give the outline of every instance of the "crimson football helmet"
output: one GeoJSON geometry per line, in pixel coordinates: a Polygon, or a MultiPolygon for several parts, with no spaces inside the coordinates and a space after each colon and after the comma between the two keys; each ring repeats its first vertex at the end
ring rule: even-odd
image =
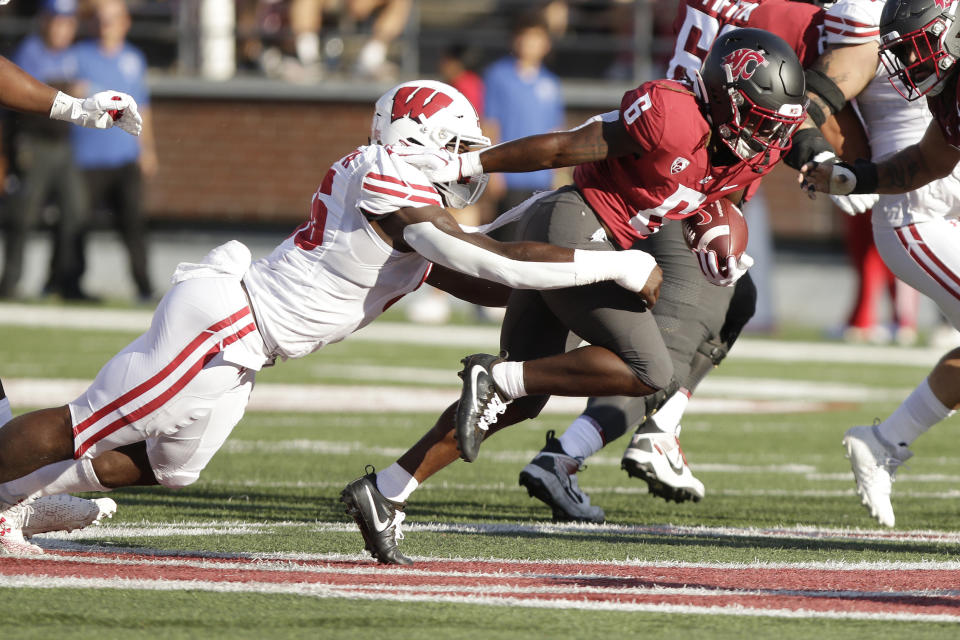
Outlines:
{"type": "Polygon", "coordinates": [[[795,53],[787,43],[773,33],[761,29],[746,28],[727,31],[716,38],[698,73],[696,91],[714,131],[737,156],[758,169],[769,164],[770,150],[776,149],[782,153],[790,149],[792,132],[805,120],[807,102],[803,68],[795,53]]]}
{"type": "Polygon", "coordinates": [[[960,27],[956,19],[957,2],[953,0],[891,0],[885,4],[880,20],[880,55],[892,85],[906,99],[912,101],[924,96],[935,96],[943,90],[945,80],[949,77],[960,54],[960,27]]]}
{"type": "MultiPolygon", "coordinates": [[[[377,100],[371,128],[371,141],[383,145],[403,145],[414,144],[433,149],[445,149],[457,153],[491,145],[490,140],[482,134],[477,113],[465,96],[453,87],[439,81],[419,80],[401,84],[389,90],[377,100]]],[[[476,202],[485,188],[488,176],[484,174],[460,181],[434,184],[450,208],[462,208],[476,202]]]]}

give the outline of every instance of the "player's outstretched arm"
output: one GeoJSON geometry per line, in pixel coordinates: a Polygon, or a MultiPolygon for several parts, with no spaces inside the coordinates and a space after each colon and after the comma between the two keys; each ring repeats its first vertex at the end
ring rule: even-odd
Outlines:
{"type": "Polygon", "coordinates": [[[457,154],[443,149],[437,150],[418,147],[393,148],[394,152],[419,169],[433,182],[449,182],[471,178],[486,173],[511,172],[526,172],[573,166],[629,154],[643,153],[644,149],[628,134],[615,111],[591,119],[584,124],[572,130],[535,135],[513,140],[480,150],[457,154]]]}
{"type": "Polygon", "coordinates": [[[433,262],[473,277],[489,280],[512,288],[529,289],[558,289],[610,280],[640,295],[651,305],[656,301],[662,276],[652,256],[641,251],[593,251],[577,250],[536,242],[520,242],[502,243],[482,234],[469,234],[462,231],[454,218],[444,209],[438,207],[403,208],[378,223],[393,240],[397,248],[407,247],[433,262]]]}
{"type": "Polygon", "coordinates": [[[950,174],[960,160],[960,150],[950,145],[946,140],[937,122],[931,121],[921,141],[902,150],[877,164],[861,160],[852,165],[845,163],[827,163],[809,162],[801,168],[800,182],[805,189],[825,193],[847,194],[852,193],[906,193],[950,174]]]}
{"type": "Polygon", "coordinates": [[[74,98],[36,79],[8,59],[0,57],[0,105],[13,110],[48,116],[52,119],[68,121],[80,126],[102,129],[118,126],[129,133],[139,135],[142,123],[135,100],[131,96],[118,92],[102,92],[85,99],[74,98]]]}
{"type": "Polygon", "coordinates": [[[6,108],[22,112],[47,115],[50,111],[58,90],[36,79],[7,58],[0,57],[0,104],[6,108]]]}

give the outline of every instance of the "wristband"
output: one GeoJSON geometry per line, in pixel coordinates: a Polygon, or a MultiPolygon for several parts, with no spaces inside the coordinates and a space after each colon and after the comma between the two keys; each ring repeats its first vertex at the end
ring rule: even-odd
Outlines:
{"type": "Polygon", "coordinates": [[[78,122],[81,115],[80,113],[81,101],[66,94],[58,91],[53,102],[49,115],[50,119],[72,122],[78,122]]]}
{"type": "Polygon", "coordinates": [[[856,194],[873,194],[877,192],[878,186],[878,171],[875,163],[862,159],[857,159],[852,168],[854,174],[856,178],[856,184],[851,193],[856,194]]]}
{"type": "Polygon", "coordinates": [[[471,151],[457,155],[460,161],[460,179],[468,178],[478,176],[483,174],[483,169],[480,157],[480,151],[471,151]]]}

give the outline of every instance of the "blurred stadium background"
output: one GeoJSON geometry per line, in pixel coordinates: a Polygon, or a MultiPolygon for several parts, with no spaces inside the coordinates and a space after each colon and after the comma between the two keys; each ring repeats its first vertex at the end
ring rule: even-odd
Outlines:
{"type": "MultiPolygon", "coordinates": [[[[359,79],[349,73],[358,50],[369,36],[371,24],[344,18],[343,0],[327,0],[320,37],[323,60],[322,76],[291,80],[288,74],[270,74],[249,52],[252,46],[282,45],[291,35],[282,0],[129,0],[134,21],[129,40],[147,54],[160,170],[147,186],[145,207],[149,216],[154,248],[150,266],[156,283],[164,283],[177,260],[197,258],[216,242],[239,234],[265,251],[306,215],[309,200],[329,164],[367,139],[373,100],[397,81],[438,76],[439,55],[453,44],[464,44],[473,67],[478,70],[509,50],[511,16],[536,6],[535,0],[415,0],[404,34],[390,45],[389,59],[395,63],[396,75],[380,81],[359,79]]],[[[845,219],[824,197],[813,202],[799,195],[793,171],[779,167],[764,184],[766,217],[751,223],[752,234],[773,244],[750,250],[769,268],[754,268],[761,283],[761,307],[753,327],[766,330],[787,322],[824,329],[844,324],[856,287],[842,248],[845,219]]],[[[645,80],[662,76],[674,42],[670,32],[677,0],[567,0],[565,26],[558,27],[547,66],[561,77],[569,125],[574,126],[594,114],[616,108],[623,91],[645,80]]],[[[112,233],[94,234],[86,286],[92,293],[124,296],[128,287],[124,259],[112,233]]],[[[16,2],[0,9],[0,52],[7,54],[35,27],[36,2],[16,2]]],[[[42,288],[48,248],[44,237],[31,240],[23,288],[28,293],[42,288]]],[[[937,314],[925,299],[920,312],[920,326],[932,326],[937,314]]],[[[748,219],[761,218],[754,211],[765,204],[747,207],[748,219]]]]}

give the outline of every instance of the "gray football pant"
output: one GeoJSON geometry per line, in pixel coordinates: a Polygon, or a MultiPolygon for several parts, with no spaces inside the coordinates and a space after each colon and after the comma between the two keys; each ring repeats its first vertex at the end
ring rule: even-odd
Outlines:
{"type": "MultiPolygon", "coordinates": [[[[667,389],[673,377],[673,364],[654,317],[639,296],[610,281],[590,285],[549,291],[515,290],[511,295],[501,331],[501,348],[507,352],[511,360],[527,360],[563,353],[567,348],[568,336],[572,333],[589,344],[606,347],[617,354],[645,384],[655,389],[667,389]]],[[[559,246],[587,250],[610,251],[617,250],[604,233],[596,216],[574,187],[563,187],[534,203],[518,225],[517,240],[548,242],[559,246]]],[[[513,403],[524,417],[536,417],[546,402],[547,396],[528,396],[513,403]]]]}

